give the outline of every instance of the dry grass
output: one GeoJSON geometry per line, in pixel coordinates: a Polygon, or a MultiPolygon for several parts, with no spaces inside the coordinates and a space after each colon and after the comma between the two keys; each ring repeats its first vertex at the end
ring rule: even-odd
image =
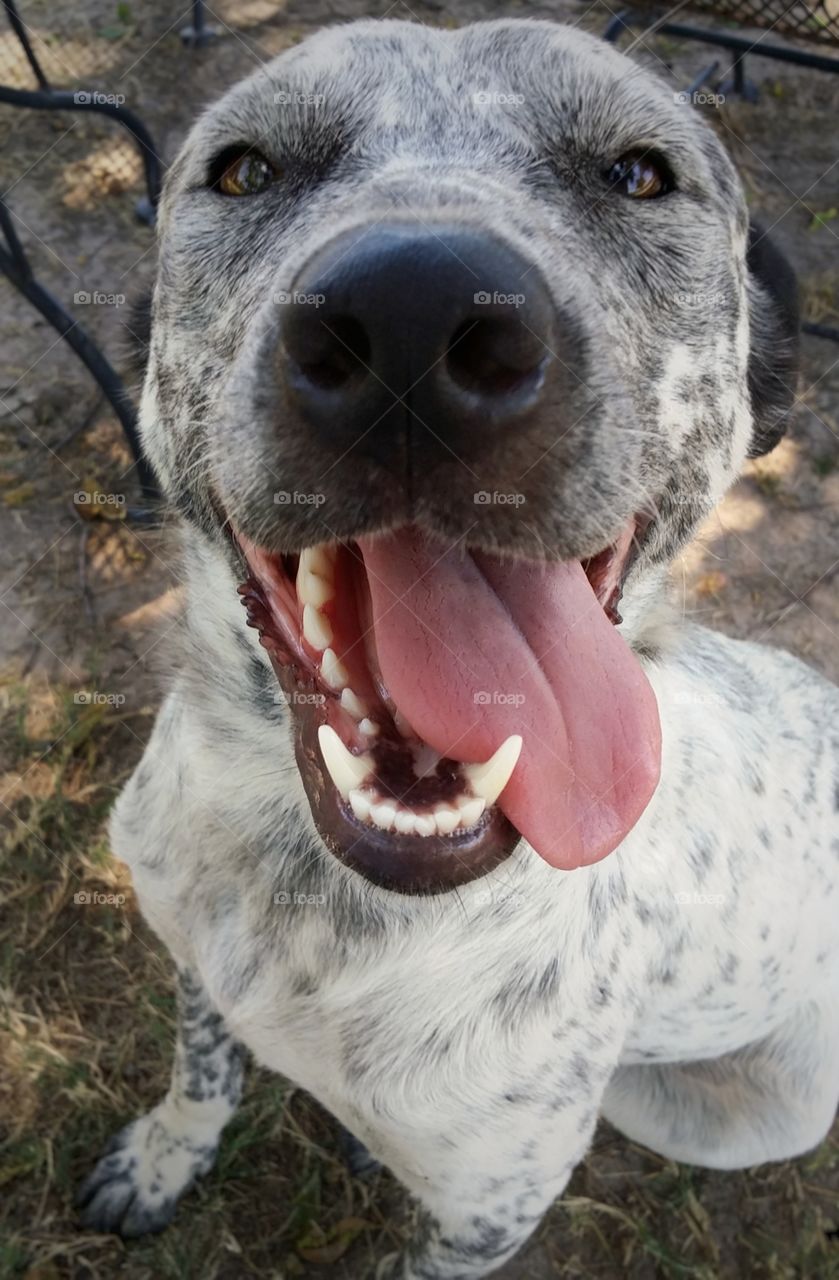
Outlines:
{"type": "Polygon", "coordinates": [[[2,1236],[0,1275],[112,1274],[127,1261],[131,1276],[295,1275],[305,1268],[304,1258],[338,1255],[354,1240],[372,1243],[392,1233],[373,1206],[370,1187],[350,1181],[337,1154],[335,1126],[310,1101],[278,1079],[255,1073],[244,1107],[228,1131],[216,1170],[193,1196],[177,1227],[159,1238],[126,1247],[113,1238],[78,1233],[70,1204],[74,1187],[110,1133],[166,1091],[174,1009],[169,963],[139,917],[125,868],[108,856],[104,825],[115,791],[139,751],[138,736],[148,728],[106,705],[76,705],[69,693],[17,684],[4,686],[0,744],[11,765],[0,784],[9,813],[1,865],[0,969],[3,1011],[0,1027],[0,1099],[5,1120],[0,1151],[2,1236]]]}

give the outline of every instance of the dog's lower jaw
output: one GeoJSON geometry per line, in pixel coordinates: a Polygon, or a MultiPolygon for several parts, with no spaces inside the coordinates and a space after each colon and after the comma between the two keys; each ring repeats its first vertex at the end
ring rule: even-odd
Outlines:
{"type": "MultiPolygon", "coordinates": [[[[344,865],[385,889],[414,894],[445,893],[491,872],[509,857],[520,841],[519,835],[497,807],[490,808],[472,828],[447,839],[402,835],[395,855],[393,836],[373,825],[358,822],[349,811],[325,766],[319,738],[320,718],[305,707],[294,718],[295,755],[301,776],[306,779],[306,791],[315,826],[326,848],[344,865]]],[[[278,679],[290,698],[298,685],[290,669],[271,659],[278,679]]]]}

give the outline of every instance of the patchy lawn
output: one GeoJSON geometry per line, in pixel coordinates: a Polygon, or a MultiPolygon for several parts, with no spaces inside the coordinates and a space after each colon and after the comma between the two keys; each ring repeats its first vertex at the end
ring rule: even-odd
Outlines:
{"type": "MultiPolygon", "coordinates": [[[[173,1028],[171,964],[138,915],[126,872],[108,853],[105,817],[150,731],[166,661],[166,635],[180,612],[178,563],[169,534],[122,518],[137,498],[125,442],[75,357],[0,278],[0,487],[3,662],[0,687],[0,1277],[177,1280],[308,1277],[358,1280],[411,1232],[413,1209],[387,1174],[362,1183],[344,1171],[335,1123],[302,1092],[262,1072],[252,1072],[244,1106],[226,1133],[217,1167],[183,1203],[173,1226],[160,1237],[129,1243],[78,1231],[71,1196],[110,1132],[155,1102],[167,1087],[173,1028]],[[72,495],[91,488],[126,498],[85,520],[72,495]]],[[[650,1280],[839,1280],[839,1131],[807,1159],[730,1175],[678,1167],[634,1146],[603,1126],[589,1157],[521,1257],[498,1273],[510,1280],[567,1278],[650,1280]]],[[[676,576],[687,612],[729,632],[787,646],[839,680],[839,347],[807,339],[801,397],[790,436],[772,456],[754,464],[683,559],[676,576]]],[[[21,10],[58,84],[120,92],[147,120],[170,158],[195,110],[252,67],[334,16],[385,13],[388,3],[254,0],[214,4],[220,39],[198,54],[184,49],[176,35],[189,7],[82,0],[72,6],[21,0],[21,10]]],[[[131,297],[154,272],[153,237],[132,213],[140,188],[136,159],[102,119],[0,110],[1,180],[38,274],[68,306],[79,290],[131,297]]],[[[741,169],[750,201],[799,268],[808,318],[839,324],[839,172],[834,122],[839,116],[839,81],[754,60],[760,106],[726,102],[714,119],[741,169]]],[[[452,24],[493,13],[566,15],[599,32],[610,13],[570,3],[436,2],[412,7],[418,20],[452,24]]],[[[651,37],[638,52],[681,88],[712,56],[699,47],[651,37]]],[[[124,359],[117,333],[127,307],[86,305],[82,320],[119,365],[124,359]]],[[[6,36],[0,42],[0,82],[23,84],[26,73],[6,36]]],[[[413,16],[398,2],[390,16],[413,16]]]]}

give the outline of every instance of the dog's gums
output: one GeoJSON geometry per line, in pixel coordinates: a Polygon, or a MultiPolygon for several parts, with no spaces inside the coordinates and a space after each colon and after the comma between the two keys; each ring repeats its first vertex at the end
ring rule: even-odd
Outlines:
{"type": "MultiPolygon", "coordinates": [[[[304,748],[297,755],[314,818],[329,849],[363,868],[366,837],[375,833],[377,859],[384,848],[405,865],[385,872],[388,882],[404,881],[404,887],[429,887],[428,864],[438,884],[449,881],[452,869],[461,878],[464,843],[472,844],[471,874],[478,874],[499,861],[498,807],[546,859],[566,867],[605,856],[637,817],[655,783],[654,769],[627,807],[618,795],[608,797],[611,821],[586,831],[587,817],[561,798],[563,790],[579,791],[577,752],[569,745],[565,760],[545,745],[551,708],[540,706],[535,720],[525,707],[534,696],[527,665],[537,666],[529,651],[533,644],[494,633],[490,638],[508,659],[503,687],[483,688],[477,670],[464,670],[446,641],[446,630],[463,606],[470,611],[486,574],[510,572],[491,558],[452,554],[410,528],[385,539],[364,539],[361,544],[322,544],[304,549],[298,556],[276,556],[237,533],[250,573],[240,592],[282,684],[304,748]],[[420,648],[431,646],[452,687],[434,692],[435,670],[406,694],[411,712],[395,699],[380,659],[380,643],[387,663],[388,637],[394,627],[422,672],[420,648]],[[540,756],[544,772],[556,774],[557,803],[548,807],[556,823],[557,843],[516,814],[532,809],[532,790],[539,780],[540,756]],[[438,707],[435,725],[413,728],[418,696],[420,718],[429,700],[450,701],[465,681],[471,703],[466,723],[438,707]],[[488,721],[489,752],[469,753],[476,726],[488,721]],[[423,611],[405,598],[419,587],[427,593],[423,611]],[[412,859],[420,845],[424,872],[418,875],[412,859]],[[443,616],[429,624],[437,593],[443,616]],[[508,665],[521,647],[523,671],[508,665]],[[419,558],[419,570],[405,578],[403,570],[419,558]],[[424,634],[411,643],[410,622],[424,634]],[[333,793],[324,807],[324,779],[333,793]],[[463,572],[462,591],[458,591],[457,572],[463,572]]],[[[630,520],[615,543],[584,563],[587,585],[578,565],[569,578],[569,566],[539,569],[545,584],[558,583],[563,598],[582,589],[584,599],[565,619],[560,613],[554,645],[560,649],[570,642],[560,629],[594,625],[585,613],[596,613],[607,631],[617,621],[621,587],[636,549],[639,521],[630,520]]],[[[480,655],[481,617],[476,613],[472,624],[480,655]]],[[[518,626],[522,607],[506,602],[518,626]]],[[[635,664],[622,642],[617,641],[631,668],[635,664]]],[[[656,744],[648,716],[643,731],[656,744]]],[[[519,569],[523,578],[535,570],[524,562],[519,569]]],[[[552,677],[563,702],[562,677],[552,677]]],[[[403,688],[398,671],[390,673],[397,687],[403,688]]],[[[597,712],[597,694],[592,690],[591,707],[597,712]]],[[[516,840],[502,841],[508,854],[516,840]]],[[[596,663],[588,678],[598,679],[596,663]]],[[[480,656],[466,665],[480,667],[480,656]]]]}

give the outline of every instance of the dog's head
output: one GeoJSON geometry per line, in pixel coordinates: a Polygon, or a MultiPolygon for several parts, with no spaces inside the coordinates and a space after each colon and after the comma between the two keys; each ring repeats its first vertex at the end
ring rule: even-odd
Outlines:
{"type": "Polygon", "coordinates": [[[645,808],[659,775],[657,707],[638,660],[649,588],[751,454],[767,450],[780,435],[793,391],[795,308],[786,270],[749,225],[739,182],[721,145],[688,104],[611,47],[573,30],[542,22],[500,21],[448,32],[397,22],[362,22],[319,33],[233,89],[194,127],[170,173],[163,204],[150,362],[142,408],[143,437],[169,495],[245,584],[242,593],[290,705],[299,766],[316,824],[327,848],[366,875],[396,887],[447,887],[493,866],[524,835],[541,856],[564,868],[590,862],[614,849],[645,808]]]}

